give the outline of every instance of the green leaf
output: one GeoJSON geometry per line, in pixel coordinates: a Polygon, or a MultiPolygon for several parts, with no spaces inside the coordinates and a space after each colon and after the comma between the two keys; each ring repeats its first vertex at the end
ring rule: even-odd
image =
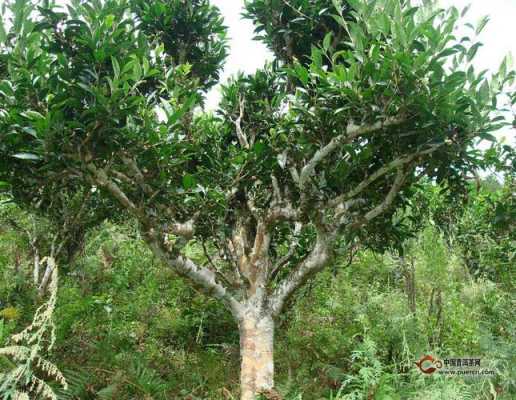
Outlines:
{"type": "Polygon", "coordinates": [[[468,12],[470,10],[471,4],[468,5],[463,9],[461,13],[461,17],[464,17],[468,12]]]}
{"type": "Polygon", "coordinates": [[[111,57],[113,69],[115,79],[117,80],[119,78],[120,74],[120,66],[116,58],[115,57],[111,57]]]}
{"type": "MultiPolygon", "coordinates": [[[[350,35],[353,42],[357,48],[358,49],[363,49],[363,44],[366,38],[366,35],[363,29],[360,25],[355,23],[351,23],[350,26],[350,35]]],[[[402,35],[405,33],[403,32],[400,34],[402,35]]]]}
{"type": "Polygon", "coordinates": [[[470,63],[475,56],[478,50],[484,44],[477,42],[470,48],[467,54],[467,59],[470,63]]]}
{"type": "Polygon", "coordinates": [[[459,50],[455,48],[449,48],[440,52],[436,57],[437,59],[445,57],[447,57],[454,54],[458,52],[459,50]]]}
{"type": "Polygon", "coordinates": [[[489,133],[482,133],[479,135],[482,139],[495,143],[498,141],[496,137],[493,135],[489,133]]]}
{"type": "Polygon", "coordinates": [[[194,187],[196,183],[196,180],[194,176],[190,174],[185,174],[187,175],[184,175],[182,180],[183,188],[186,190],[188,190],[194,187]]]}
{"type": "Polygon", "coordinates": [[[38,112],[31,110],[29,110],[22,113],[21,114],[22,116],[27,118],[31,120],[36,120],[45,118],[44,117],[44,116],[38,112]]]}
{"type": "Polygon", "coordinates": [[[175,123],[187,113],[191,110],[195,103],[197,99],[197,95],[194,93],[188,98],[182,106],[173,113],[171,111],[171,106],[167,101],[162,99],[162,103],[167,114],[167,123],[170,125],[175,123]]]}
{"type": "Polygon", "coordinates": [[[347,0],[347,3],[354,9],[359,12],[363,9],[363,2],[360,0],[347,0]]]}
{"type": "Polygon", "coordinates": [[[4,93],[5,95],[10,96],[14,96],[14,90],[11,82],[6,80],[2,80],[4,81],[0,81],[0,91],[4,93]]]}
{"type": "Polygon", "coordinates": [[[100,49],[96,49],[94,52],[94,57],[96,61],[102,62],[105,60],[106,56],[106,54],[105,49],[101,48],[100,49]]]}
{"type": "Polygon", "coordinates": [[[489,16],[485,16],[483,17],[482,17],[477,25],[476,29],[475,31],[477,35],[481,33],[487,24],[489,22],[490,18],[489,16]]]}
{"type": "Polygon", "coordinates": [[[306,86],[308,84],[309,80],[309,73],[301,64],[297,63],[294,68],[295,68],[295,74],[298,79],[306,86]]]}
{"type": "Polygon", "coordinates": [[[348,28],[347,22],[346,21],[342,16],[338,15],[332,15],[332,16],[339,25],[343,27],[343,28],[347,30],[348,28]]]}
{"type": "Polygon", "coordinates": [[[412,7],[403,13],[405,18],[409,18],[416,14],[419,9],[419,7],[412,7]]]}
{"type": "Polygon", "coordinates": [[[138,81],[141,79],[142,75],[142,68],[140,64],[139,60],[135,59],[134,62],[133,66],[132,77],[134,81],[138,81]]]}
{"type": "Polygon", "coordinates": [[[489,99],[490,93],[490,88],[488,82],[486,78],[481,86],[478,94],[481,102],[485,102],[489,99]]]}
{"type": "Polygon", "coordinates": [[[37,155],[30,153],[16,153],[18,154],[14,154],[12,157],[19,159],[26,160],[40,160],[41,158],[37,155]]]}
{"type": "Polygon", "coordinates": [[[262,142],[258,142],[254,144],[253,149],[253,150],[257,156],[259,156],[265,151],[266,147],[266,145],[262,142]]]}
{"type": "Polygon", "coordinates": [[[465,83],[466,81],[467,74],[465,72],[461,71],[457,71],[448,76],[447,81],[448,82],[452,83],[455,85],[462,84],[460,83],[465,83]]]}
{"type": "Polygon", "coordinates": [[[146,78],[148,76],[150,68],[150,65],[148,59],[144,57],[142,61],[143,67],[143,74],[146,78]]]}
{"type": "Polygon", "coordinates": [[[0,43],[4,43],[6,41],[7,37],[6,31],[4,25],[2,15],[0,15],[0,43]]]}
{"type": "Polygon", "coordinates": [[[332,0],[333,5],[336,10],[340,13],[342,10],[342,0],[332,0]]]}
{"type": "Polygon", "coordinates": [[[329,32],[325,37],[323,41],[323,48],[327,51],[329,50],[331,45],[333,34],[332,32],[329,32]]]}
{"type": "Polygon", "coordinates": [[[312,46],[312,62],[315,67],[319,67],[319,69],[322,65],[322,58],[321,51],[317,48],[314,46],[312,46]]]}
{"type": "Polygon", "coordinates": [[[22,130],[35,138],[38,138],[37,133],[33,128],[29,127],[23,127],[22,130]]]}
{"type": "Polygon", "coordinates": [[[508,58],[506,55],[503,60],[501,64],[498,72],[499,76],[504,80],[507,75],[508,58]]]}
{"type": "Polygon", "coordinates": [[[105,24],[108,29],[112,27],[115,20],[115,16],[111,14],[107,16],[105,20],[105,24]]]}
{"type": "Polygon", "coordinates": [[[475,78],[474,69],[472,65],[471,64],[467,71],[467,79],[469,82],[473,82],[475,78]]]}
{"type": "Polygon", "coordinates": [[[80,82],[76,84],[82,89],[94,95],[96,95],[92,88],[85,84],[81,82],[80,82]]]}

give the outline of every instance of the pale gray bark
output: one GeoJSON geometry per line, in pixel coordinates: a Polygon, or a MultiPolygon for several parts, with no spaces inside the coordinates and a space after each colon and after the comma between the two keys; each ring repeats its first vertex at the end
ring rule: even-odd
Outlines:
{"type": "Polygon", "coordinates": [[[373,124],[367,125],[361,125],[359,126],[351,124],[347,126],[345,133],[342,134],[335,137],[327,144],[319,149],[308,163],[302,168],[299,180],[299,185],[302,191],[304,189],[308,180],[313,174],[318,164],[343,145],[363,135],[377,131],[385,127],[400,124],[404,120],[397,118],[391,118],[383,121],[379,121],[373,124]]]}
{"type": "Polygon", "coordinates": [[[34,258],[33,277],[33,282],[35,286],[37,286],[39,282],[40,270],[40,259],[39,252],[37,248],[34,248],[34,258]]]}
{"type": "Polygon", "coordinates": [[[273,292],[270,299],[270,306],[273,316],[276,317],[280,315],[288,298],[312,276],[324,268],[329,263],[331,259],[334,234],[330,235],[319,230],[315,246],[309,254],[301,263],[301,264],[291,271],[289,275],[281,282],[273,292]]]}
{"type": "Polygon", "coordinates": [[[215,273],[207,268],[197,266],[193,261],[181,255],[174,257],[170,257],[163,249],[157,241],[153,238],[147,238],[146,240],[154,254],[159,259],[180,275],[187,278],[202,289],[206,293],[222,301],[236,317],[241,311],[241,304],[230,294],[228,289],[222,284],[217,282],[215,273]]]}
{"type": "Polygon", "coordinates": [[[380,168],[365,179],[350,191],[331,200],[328,204],[329,207],[336,207],[338,206],[347,200],[351,199],[361,193],[374,182],[394,170],[402,167],[410,163],[420,156],[430,154],[436,151],[441,145],[434,145],[427,148],[404,157],[399,158],[392,161],[380,168]]]}
{"type": "Polygon", "coordinates": [[[234,122],[239,143],[242,148],[248,149],[250,148],[250,144],[245,133],[244,132],[241,125],[244,115],[245,101],[243,97],[240,97],[239,102],[239,106],[240,108],[238,117],[234,122]]]}
{"type": "Polygon", "coordinates": [[[274,385],[274,360],[273,356],[274,336],[274,322],[272,316],[263,312],[260,308],[251,306],[246,308],[242,313],[239,320],[240,342],[241,368],[240,378],[241,386],[241,400],[255,400],[258,395],[262,393],[266,393],[273,389],[274,385]]]}
{"type": "Polygon", "coordinates": [[[38,288],[38,294],[41,298],[45,294],[49,284],[53,272],[56,267],[54,258],[52,256],[50,257],[44,257],[43,262],[46,263],[46,268],[40,284],[38,288]]]}

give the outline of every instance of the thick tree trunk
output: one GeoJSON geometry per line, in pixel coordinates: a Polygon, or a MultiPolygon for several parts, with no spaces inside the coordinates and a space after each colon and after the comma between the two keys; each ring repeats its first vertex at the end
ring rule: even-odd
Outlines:
{"type": "Polygon", "coordinates": [[[274,385],[274,371],[273,350],[274,324],[272,316],[263,314],[258,312],[246,313],[239,322],[240,338],[241,370],[241,400],[255,400],[260,393],[266,393],[272,390],[274,385]]]}

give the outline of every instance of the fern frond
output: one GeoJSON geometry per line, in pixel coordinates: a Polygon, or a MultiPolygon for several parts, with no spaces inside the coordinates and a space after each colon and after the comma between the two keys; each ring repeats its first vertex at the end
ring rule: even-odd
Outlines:
{"type": "Polygon", "coordinates": [[[27,393],[23,392],[18,392],[18,391],[14,393],[14,397],[13,400],[30,400],[30,399],[27,393]]]}
{"type": "Polygon", "coordinates": [[[40,395],[43,399],[54,400],[58,400],[58,399],[52,388],[43,380],[33,375],[31,379],[29,387],[32,394],[33,392],[36,396],[40,395]]]}
{"type": "Polygon", "coordinates": [[[67,388],[59,388],[56,392],[59,400],[74,400],[84,398],[88,396],[88,385],[91,381],[91,377],[87,373],[70,370],[65,370],[63,374],[67,383],[67,388]]]}
{"type": "Polygon", "coordinates": [[[44,260],[52,270],[49,286],[50,295],[47,301],[38,308],[31,324],[21,332],[12,336],[11,340],[14,344],[0,349],[0,355],[6,356],[14,361],[14,367],[8,372],[2,376],[2,382],[0,386],[0,396],[4,395],[12,398],[13,393],[21,393],[18,397],[28,393],[37,398],[54,400],[58,399],[52,388],[42,379],[38,377],[37,372],[43,372],[67,390],[67,383],[65,377],[53,363],[43,358],[42,353],[50,351],[55,343],[55,326],[52,319],[57,299],[58,279],[58,270],[53,258],[47,256],[44,260]]]}
{"type": "Polygon", "coordinates": [[[116,382],[104,388],[97,392],[97,397],[101,400],[112,400],[116,398],[116,393],[118,392],[119,386],[118,382],[116,382]]]}
{"type": "Polygon", "coordinates": [[[67,391],[68,385],[64,376],[58,368],[52,363],[42,358],[38,358],[36,364],[40,368],[44,371],[58,383],[67,391]]]}
{"type": "Polygon", "coordinates": [[[14,359],[14,360],[21,361],[25,360],[30,357],[31,351],[32,350],[28,347],[19,345],[11,345],[13,346],[9,346],[2,348],[0,348],[0,355],[3,355],[8,356],[14,359]]]}

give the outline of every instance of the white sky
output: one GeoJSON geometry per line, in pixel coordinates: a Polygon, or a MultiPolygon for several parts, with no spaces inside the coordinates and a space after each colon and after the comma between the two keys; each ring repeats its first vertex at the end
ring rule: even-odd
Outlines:
{"type": "MultiPolygon", "coordinates": [[[[481,34],[480,39],[484,44],[478,52],[475,63],[477,70],[489,69],[493,72],[497,71],[504,57],[510,53],[516,57],[516,0],[440,0],[441,5],[445,7],[456,6],[460,11],[470,3],[471,7],[463,22],[471,22],[475,25],[478,20],[486,15],[490,15],[490,22],[481,34]]],[[[266,60],[271,60],[272,56],[262,43],[253,40],[253,27],[250,21],[242,19],[240,15],[243,10],[243,0],[212,0],[212,3],[219,7],[225,19],[225,23],[229,27],[230,45],[230,54],[227,60],[221,81],[223,82],[229,77],[239,71],[250,73],[263,66],[266,60]]],[[[219,86],[215,88],[208,94],[207,109],[215,109],[220,98],[219,86]]],[[[510,142],[515,142],[514,129],[503,133],[510,142]]],[[[465,34],[470,32],[464,31],[465,34]]]]}
{"type": "MultiPolygon", "coordinates": [[[[254,30],[252,22],[241,18],[241,14],[243,11],[243,0],[211,0],[211,3],[219,7],[224,17],[226,26],[229,28],[230,44],[230,53],[226,62],[221,82],[225,82],[230,76],[240,71],[247,73],[252,73],[257,69],[263,66],[267,60],[272,60],[272,55],[262,43],[253,40],[254,30]]],[[[215,109],[220,99],[220,93],[218,85],[209,93],[206,106],[207,109],[215,109]]]]}

